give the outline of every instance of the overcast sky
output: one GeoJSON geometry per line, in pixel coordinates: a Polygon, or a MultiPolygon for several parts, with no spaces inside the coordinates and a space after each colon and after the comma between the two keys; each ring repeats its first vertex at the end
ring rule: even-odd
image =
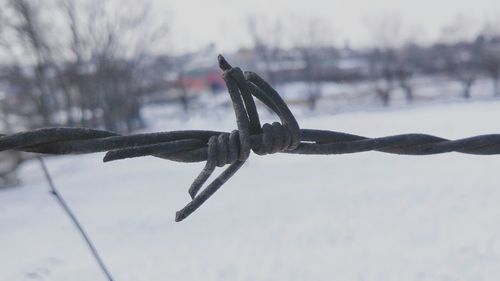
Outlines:
{"type": "Polygon", "coordinates": [[[242,46],[248,46],[250,42],[247,33],[246,19],[251,15],[260,15],[269,21],[275,18],[284,20],[291,26],[297,25],[300,29],[300,23],[307,21],[304,19],[315,17],[327,22],[337,43],[343,43],[347,41],[354,46],[366,46],[373,38],[369,31],[373,30],[373,24],[381,17],[399,17],[401,29],[401,36],[416,35],[421,40],[434,40],[442,34],[443,27],[457,20],[457,18],[464,19],[464,33],[470,33],[482,25],[484,21],[500,18],[500,0],[381,0],[377,1],[359,0],[313,0],[301,1],[279,0],[250,0],[246,1],[226,0],[153,0],[158,13],[169,17],[172,25],[171,34],[173,40],[172,45],[177,51],[190,50],[195,50],[211,42],[215,43],[218,50],[223,51],[233,50],[242,46]]]}

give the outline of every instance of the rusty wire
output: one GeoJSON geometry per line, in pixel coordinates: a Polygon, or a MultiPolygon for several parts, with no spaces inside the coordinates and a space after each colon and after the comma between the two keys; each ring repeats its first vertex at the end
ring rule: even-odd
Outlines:
{"type": "Polygon", "coordinates": [[[198,208],[224,184],[227,180],[233,176],[248,158],[251,151],[259,155],[276,153],[307,154],[318,154],[325,155],[363,152],[373,150],[387,153],[411,155],[424,155],[454,152],[482,155],[500,154],[500,134],[481,135],[457,140],[451,140],[427,134],[405,134],[376,138],[371,138],[339,132],[322,130],[300,129],[294,116],[278,93],[263,79],[253,72],[242,72],[240,68],[231,66],[223,57],[218,56],[219,66],[224,72],[223,77],[228,89],[236,117],[237,129],[231,132],[192,130],[138,134],[123,136],[113,132],[83,128],[44,128],[0,137],[0,151],[11,149],[46,154],[77,154],[107,151],[103,162],[149,155],[179,162],[199,162],[206,161],[206,165],[188,190],[192,200],[182,209],[176,213],[176,221],[183,220],[198,208]],[[279,116],[280,122],[261,125],[253,97],[257,98],[279,116]],[[221,167],[229,165],[220,175],[203,189],[202,187],[217,167],[221,167]]]}

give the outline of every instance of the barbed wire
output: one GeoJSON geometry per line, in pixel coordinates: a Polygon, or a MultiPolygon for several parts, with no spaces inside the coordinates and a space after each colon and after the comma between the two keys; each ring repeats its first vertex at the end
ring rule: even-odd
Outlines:
{"type": "Polygon", "coordinates": [[[231,66],[220,54],[218,60],[232,103],[236,118],[237,130],[229,132],[198,130],[189,130],[136,134],[123,136],[113,132],[86,128],[44,128],[0,137],[0,151],[14,149],[22,151],[49,154],[75,154],[105,152],[104,162],[143,156],[153,156],[179,162],[206,162],[205,166],[189,188],[192,201],[176,213],[175,221],[181,221],[195,211],[221,187],[228,179],[232,177],[249,157],[251,151],[259,155],[278,153],[327,155],[376,151],[387,153],[410,155],[424,155],[454,152],[482,155],[500,154],[500,134],[489,134],[455,140],[451,140],[427,134],[405,134],[374,138],[333,131],[308,129],[301,129],[291,111],[278,93],[263,79],[254,72],[243,72],[240,68],[231,66]],[[261,124],[253,96],[259,100],[278,116],[280,122],[261,124]],[[202,187],[217,167],[222,167],[229,165],[225,170],[203,189],[202,187]]]}

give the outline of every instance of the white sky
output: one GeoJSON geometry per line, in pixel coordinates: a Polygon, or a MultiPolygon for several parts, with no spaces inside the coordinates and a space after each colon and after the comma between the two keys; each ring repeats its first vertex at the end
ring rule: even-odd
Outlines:
{"type": "Polygon", "coordinates": [[[349,0],[309,0],[305,1],[275,0],[249,0],[245,1],[227,0],[153,0],[155,9],[157,14],[168,17],[172,25],[171,34],[172,40],[169,47],[177,51],[196,50],[211,42],[215,43],[219,51],[227,51],[251,44],[247,34],[246,17],[259,14],[269,22],[274,18],[279,18],[287,22],[293,28],[301,28],[300,22],[306,22],[308,18],[320,18],[329,24],[337,43],[348,41],[354,46],[363,46],[369,44],[373,38],[369,31],[376,18],[398,16],[400,23],[402,36],[415,33],[421,41],[434,40],[441,35],[443,26],[448,25],[459,17],[466,19],[463,30],[466,35],[475,30],[487,20],[496,21],[500,18],[500,0],[381,0],[377,1],[349,0]]]}

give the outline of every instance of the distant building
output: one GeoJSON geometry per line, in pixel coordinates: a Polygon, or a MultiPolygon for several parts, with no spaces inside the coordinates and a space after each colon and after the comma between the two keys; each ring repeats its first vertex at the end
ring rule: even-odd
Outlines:
{"type": "Polygon", "coordinates": [[[181,85],[187,92],[195,94],[210,91],[214,93],[222,90],[224,86],[224,82],[222,78],[222,73],[217,64],[217,52],[214,44],[209,44],[207,47],[195,53],[188,55],[187,61],[184,67],[180,80],[181,85]]]}
{"type": "Polygon", "coordinates": [[[214,67],[200,67],[194,68],[183,73],[181,80],[182,86],[188,91],[192,93],[196,93],[210,91],[214,93],[222,90],[224,86],[224,82],[222,78],[222,71],[218,69],[214,67]]]}

